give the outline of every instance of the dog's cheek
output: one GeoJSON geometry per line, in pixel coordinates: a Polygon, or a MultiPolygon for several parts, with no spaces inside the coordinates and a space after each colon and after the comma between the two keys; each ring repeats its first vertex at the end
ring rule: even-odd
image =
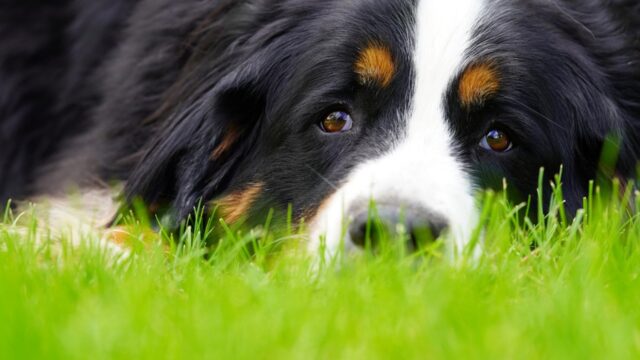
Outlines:
{"type": "Polygon", "coordinates": [[[215,213],[217,217],[221,218],[228,224],[237,224],[242,221],[247,219],[252,211],[252,208],[255,204],[258,198],[262,195],[265,186],[263,182],[253,182],[215,200],[209,203],[209,210],[215,213]]]}

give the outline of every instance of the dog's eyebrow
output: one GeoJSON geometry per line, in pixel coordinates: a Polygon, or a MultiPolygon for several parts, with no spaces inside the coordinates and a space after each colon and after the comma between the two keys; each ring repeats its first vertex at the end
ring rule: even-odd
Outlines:
{"type": "Polygon", "coordinates": [[[240,137],[241,133],[237,128],[233,127],[229,127],[218,145],[214,150],[211,156],[211,160],[218,160],[228,152],[233,146],[240,137]]]}
{"type": "Polygon", "coordinates": [[[499,73],[491,63],[487,62],[481,62],[472,64],[465,69],[460,78],[458,85],[458,93],[461,105],[467,108],[476,105],[482,105],[488,99],[496,94],[500,89],[500,82],[499,73]]]}
{"type": "Polygon", "coordinates": [[[363,85],[377,85],[385,88],[389,86],[395,75],[396,70],[395,65],[391,51],[385,46],[378,43],[371,43],[359,53],[359,57],[355,64],[355,71],[359,78],[359,82],[363,85]]]}

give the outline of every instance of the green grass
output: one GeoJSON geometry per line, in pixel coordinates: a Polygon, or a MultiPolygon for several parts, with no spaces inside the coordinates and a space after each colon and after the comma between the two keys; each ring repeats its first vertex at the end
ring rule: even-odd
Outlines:
{"type": "Polygon", "coordinates": [[[344,256],[333,266],[319,268],[295,246],[283,246],[264,230],[244,235],[230,232],[209,256],[203,256],[202,231],[184,230],[178,246],[157,241],[139,243],[131,257],[118,260],[96,245],[71,246],[62,239],[36,239],[36,220],[27,213],[18,219],[8,214],[0,228],[0,358],[127,359],[247,358],[356,359],[385,358],[515,358],[532,359],[639,358],[640,350],[640,218],[632,209],[640,203],[635,193],[618,194],[616,186],[610,199],[594,192],[574,221],[567,221],[559,201],[555,201],[550,214],[538,223],[517,218],[519,213],[502,195],[489,193],[483,198],[484,252],[478,259],[462,256],[453,261],[443,260],[436,249],[428,249],[429,255],[402,256],[393,245],[376,255],[344,256]]]}

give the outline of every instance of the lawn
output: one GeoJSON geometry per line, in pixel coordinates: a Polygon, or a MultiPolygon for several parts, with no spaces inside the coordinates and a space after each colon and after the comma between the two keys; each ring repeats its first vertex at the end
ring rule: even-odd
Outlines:
{"type": "MultiPolygon", "coordinates": [[[[140,226],[131,238],[132,254],[120,258],[94,241],[72,246],[65,239],[37,235],[37,221],[30,213],[5,215],[0,228],[0,359],[79,359],[298,358],[302,359],[441,358],[533,359],[640,358],[640,217],[632,210],[640,201],[630,190],[622,195],[615,185],[610,198],[595,190],[575,219],[567,220],[558,200],[553,201],[550,214],[536,222],[520,219],[518,210],[500,194],[488,193],[483,196],[483,251],[479,257],[461,256],[454,260],[444,260],[436,246],[409,257],[392,244],[374,254],[341,257],[331,265],[321,266],[296,245],[295,236],[277,236],[267,228],[245,233],[230,232],[208,254],[201,241],[207,230],[184,229],[180,237],[169,242],[168,235],[154,239],[140,226]]],[[[87,234],[86,241],[99,235],[87,234]]]]}

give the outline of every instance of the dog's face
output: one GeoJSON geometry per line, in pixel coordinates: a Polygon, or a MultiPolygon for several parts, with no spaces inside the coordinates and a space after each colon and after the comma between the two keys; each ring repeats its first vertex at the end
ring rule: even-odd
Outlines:
{"type": "Polygon", "coordinates": [[[410,232],[426,229],[434,235],[446,236],[453,248],[465,246],[478,219],[474,193],[480,187],[501,187],[503,177],[522,201],[535,191],[541,166],[550,177],[564,164],[564,180],[571,191],[566,194],[569,208],[576,209],[588,180],[595,174],[599,152],[606,134],[621,128],[612,115],[608,91],[594,62],[575,44],[568,21],[542,5],[538,8],[504,1],[457,0],[316,2],[295,0],[268,4],[261,2],[236,6],[197,33],[194,50],[162,109],[162,125],[128,184],[128,196],[141,196],[150,203],[169,200],[180,218],[188,214],[199,200],[219,209],[228,222],[262,219],[270,208],[285,212],[290,205],[297,220],[304,219],[311,226],[310,236],[315,245],[322,236],[331,248],[344,240],[348,247],[362,244],[371,199],[377,203],[379,215],[391,223],[404,222],[410,232]],[[559,21],[549,26],[548,16],[559,21]]]}

